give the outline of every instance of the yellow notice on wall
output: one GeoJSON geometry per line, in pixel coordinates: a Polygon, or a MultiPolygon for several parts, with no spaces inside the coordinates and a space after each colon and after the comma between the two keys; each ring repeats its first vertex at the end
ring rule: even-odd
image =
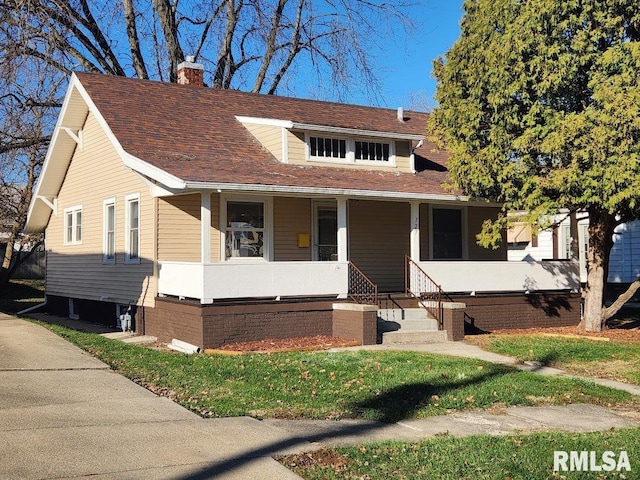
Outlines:
{"type": "Polygon", "coordinates": [[[308,233],[298,233],[298,247],[301,248],[309,248],[310,246],[310,234],[308,233]]]}

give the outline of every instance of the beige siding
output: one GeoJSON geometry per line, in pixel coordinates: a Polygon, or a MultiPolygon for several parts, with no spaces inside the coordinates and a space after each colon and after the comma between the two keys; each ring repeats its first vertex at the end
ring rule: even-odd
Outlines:
{"type": "Polygon", "coordinates": [[[467,212],[468,224],[468,234],[469,260],[487,261],[502,260],[507,260],[507,251],[504,237],[500,248],[496,249],[487,249],[477,244],[477,240],[476,235],[481,232],[483,220],[490,219],[495,220],[500,212],[500,208],[494,207],[469,207],[467,212]]]}
{"type": "Polygon", "coordinates": [[[201,261],[200,232],[200,216],[201,198],[200,194],[192,194],[172,197],[159,198],[158,203],[158,261],[174,261],[197,262],[201,261]]]}
{"type": "MultiPolygon", "coordinates": [[[[200,221],[201,195],[197,193],[172,197],[160,198],[158,206],[158,261],[166,261],[201,262],[201,226],[200,221]]],[[[219,203],[219,194],[212,194],[211,199],[211,259],[213,263],[219,261],[220,255],[219,203]]]]}
{"type": "Polygon", "coordinates": [[[350,201],[349,206],[349,234],[350,258],[373,282],[377,283],[380,291],[404,291],[404,256],[409,253],[410,231],[410,203],[392,202],[358,201],[350,201]]]}
{"type": "Polygon", "coordinates": [[[274,261],[309,261],[312,259],[310,247],[298,247],[298,233],[305,233],[311,235],[311,203],[310,199],[276,197],[273,204],[274,212],[274,261]]]}
{"type": "Polygon", "coordinates": [[[48,253],[47,278],[47,294],[94,300],[104,299],[113,302],[153,306],[156,292],[153,270],[155,251],[155,224],[154,220],[155,200],[148,194],[148,188],[137,174],[126,168],[92,114],[89,114],[84,127],[84,150],[76,149],[58,197],[57,215],[52,215],[46,231],[46,244],[48,253]],[[136,193],[140,194],[140,264],[124,264],[125,248],[125,196],[136,193]],[[102,264],[103,240],[103,200],[115,197],[116,217],[116,262],[113,266],[102,264]],[[77,205],[82,205],[82,243],[78,245],[64,245],[64,209],[77,205]]]}
{"type": "Polygon", "coordinates": [[[305,134],[300,132],[294,132],[288,131],[287,134],[288,156],[288,162],[292,164],[306,164],[306,153],[305,134]]]}
{"type": "Polygon", "coordinates": [[[244,124],[245,128],[268,150],[279,160],[282,161],[282,128],[267,125],[251,124],[244,124]]]}
{"type": "Polygon", "coordinates": [[[411,164],[410,157],[411,153],[410,146],[410,142],[406,141],[395,141],[396,157],[396,169],[403,172],[411,172],[411,164]]]}
{"type": "Polygon", "coordinates": [[[410,155],[411,155],[409,141],[395,141],[396,155],[396,166],[394,167],[371,165],[365,165],[323,162],[319,162],[315,161],[311,162],[307,161],[306,156],[305,134],[302,132],[289,132],[287,137],[288,149],[288,163],[302,165],[313,165],[322,167],[337,168],[345,168],[365,170],[375,170],[399,172],[410,172],[411,168],[410,155]]]}

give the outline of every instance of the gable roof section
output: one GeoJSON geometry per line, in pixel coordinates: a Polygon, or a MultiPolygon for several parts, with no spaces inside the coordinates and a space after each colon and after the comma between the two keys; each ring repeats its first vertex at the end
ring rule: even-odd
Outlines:
{"type": "Polygon", "coordinates": [[[443,184],[447,179],[447,153],[426,140],[415,150],[417,174],[334,167],[282,164],[237,120],[242,117],[277,119],[293,126],[340,131],[376,132],[383,136],[416,140],[424,136],[428,114],[405,110],[405,122],[397,121],[396,110],[197,87],[89,73],[74,73],[71,79],[29,211],[27,232],[42,231],[47,223],[74,151],[79,145],[73,137],[83,126],[89,112],[93,112],[126,165],[171,191],[208,188],[285,193],[347,194],[379,197],[454,200],[465,200],[443,189],[443,184]]]}
{"type": "Polygon", "coordinates": [[[269,153],[243,126],[235,117],[255,117],[287,120],[293,123],[356,130],[394,133],[401,137],[421,136],[425,133],[427,114],[407,111],[404,122],[398,122],[395,110],[248,93],[231,90],[219,90],[93,74],[77,73],[77,77],[123,149],[128,154],[149,164],[184,182],[186,188],[204,188],[208,185],[250,185],[270,187],[276,190],[324,189],[328,191],[351,190],[423,195],[450,195],[441,185],[447,178],[446,167],[447,153],[426,141],[416,153],[424,167],[416,174],[335,168],[282,164],[269,153]]]}

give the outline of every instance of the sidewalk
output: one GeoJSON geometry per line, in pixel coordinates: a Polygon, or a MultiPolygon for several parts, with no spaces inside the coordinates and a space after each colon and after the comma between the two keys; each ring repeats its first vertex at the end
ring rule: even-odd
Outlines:
{"type": "MultiPolygon", "coordinates": [[[[298,477],[272,459],[274,454],[307,452],[325,445],[340,445],[392,439],[413,441],[445,433],[461,436],[483,433],[495,435],[521,431],[564,430],[577,432],[636,426],[640,425],[640,418],[626,417],[604,407],[588,405],[571,405],[564,407],[513,407],[499,413],[465,412],[419,420],[407,420],[394,424],[350,420],[338,421],[316,421],[258,420],[247,417],[218,419],[203,419],[165,398],[159,397],[108,369],[106,365],[45,329],[27,321],[0,314],[0,381],[3,386],[0,396],[0,478],[68,478],[127,479],[150,478],[173,479],[294,479],[298,477]]],[[[432,351],[445,348],[451,355],[453,344],[424,346],[432,351]]],[[[459,354],[481,354],[461,345],[459,354]]]]}
{"type": "Polygon", "coordinates": [[[216,478],[241,479],[295,479],[299,477],[270,458],[273,454],[295,452],[311,447],[303,441],[291,439],[287,432],[249,417],[205,420],[163,397],[159,397],[112,371],[104,364],[44,328],[27,321],[0,314],[0,462],[0,479],[32,479],[89,477],[99,479],[193,479],[216,478]]]}

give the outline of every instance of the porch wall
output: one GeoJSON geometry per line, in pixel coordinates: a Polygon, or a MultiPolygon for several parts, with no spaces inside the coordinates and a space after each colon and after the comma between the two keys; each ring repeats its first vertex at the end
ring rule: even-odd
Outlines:
{"type": "Polygon", "coordinates": [[[405,202],[384,202],[353,200],[349,204],[349,236],[350,258],[373,282],[377,284],[380,291],[404,291],[404,259],[410,248],[410,204],[405,202]]]}
{"type": "Polygon", "coordinates": [[[311,247],[298,247],[298,234],[301,233],[311,234],[312,229],[311,224],[312,221],[311,200],[303,198],[275,197],[273,202],[274,216],[274,261],[312,261],[312,256],[311,247]]]}
{"type": "Polygon", "coordinates": [[[467,211],[468,225],[468,240],[469,260],[478,261],[486,261],[507,260],[506,233],[503,233],[503,241],[500,247],[496,249],[486,248],[478,245],[476,235],[480,233],[484,220],[496,220],[501,209],[497,207],[469,207],[467,211]]]}
{"type": "MultiPolygon", "coordinates": [[[[158,202],[157,237],[157,253],[159,261],[170,261],[201,262],[201,247],[200,243],[201,235],[201,197],[199,193],[160,198],[158,202]]],[[[218,262],[220,258],[219,204],[219,194],[211,194],[211,262],[218,262]]]]}
{"type": "Polygon", "coordinates": [[[465,334],[483,333],[501,329],[539,328],[546,327],[576,326],[580,321],[580,307],[581,297],[579,293],[525,294],[485,296],[479,297],[454,295],[453,300],[466,304],[465,334]]]}
{"type": "Polygon", "coordinates": [[[202,306],[196,303],[159,298],[156,303],[156,308],[145,310],[145,334],[157,336],[160,342],[169,342],[174,338],[205,348],[216,348],[224,344],[274,338],[279,339],[321,335],[332,335],[333,315],[332,301],[327,300],[292,303],[268,303],[202,306]]]}

